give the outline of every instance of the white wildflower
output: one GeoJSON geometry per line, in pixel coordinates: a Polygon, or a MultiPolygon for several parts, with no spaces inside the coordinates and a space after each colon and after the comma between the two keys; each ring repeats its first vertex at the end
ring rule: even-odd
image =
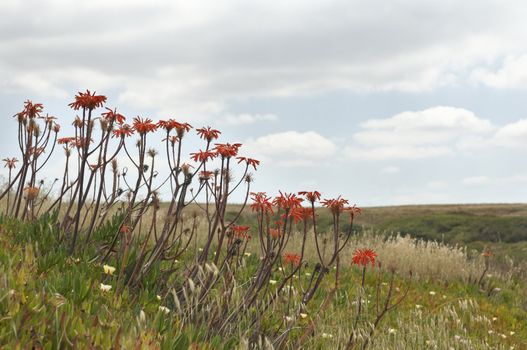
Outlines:
{"type": "Polygon", "coordinates": [[[100,283],[99,289],[104,292],[107,292],[111,290],[112,288],[112,286],[110,285],[106,285],[102,283],[100,283]]]}
{"type": "Polygon", "coordinates": [[[163,312],[164,314],[168,314],[172,311],[170,309],[164,306],[159,306],[159,311],[163,312]]]}

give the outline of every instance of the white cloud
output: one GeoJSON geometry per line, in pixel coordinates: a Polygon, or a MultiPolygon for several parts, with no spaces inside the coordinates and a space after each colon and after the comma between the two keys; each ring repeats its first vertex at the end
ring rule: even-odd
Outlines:
{"type": "Polygon", "coordinates": [[[477,68],[472,72],[471,77],[474,81],[479,82],[494,88],[516,88],[525,89],[527,86],[527,53],[526,55],[514,56],[507,56],[503,61],[502,65],[496,69],[482,68],[477,68]]]}
{"type": "Polygon", "coordinates": [[[521,147],[525,148],[527,145],[527,119],[521,119],[521,120],[508,124],[500,128],[495,134],[492,140],[493,143],[499,146],[510,147],[521,147]]]}
{"type": "Polygon", "coordinates": [[[292,131],[276,133],[263,136],[256,139],[249,139],[244,144],[245,150],[250,154],[267,162],[272,162],[282,166],[316,166],[318,163],[335,154],[337,147],[332,141],[313,131],[302,132],[292,131]]]}
{"type": "Polygon", "coordinates": [[[449,155],[462,148],[467,148],[467,140],[478,140],[481,136],[490,134],[494,128],[490,121],[480,118],[470,111],[460,108],[439,106],[420,111],[409,111],[400,113],[389,118],[368,120],[360,125],[360,130],[353,134],[352,142],[345,150],[346,155],[353,159],[375,160],[390,159],[421,159],[449,155]]]}
{"type": "Polygon", "coordinates": [[[62,95],[66,91],[89,88],[102,92],[106,87],[118,92],[121,103],[136,107],[156,109],[159,114],[191,115],[193,119],[210,120],[227,113],[229,104],[236,100],[259,97],[294,96],[324,93],[337,90],[422,92],[463,82],[470,71],[475,71],[476,78],[498,87],[523,84],[525,76],[525,57],[515,53],[527,50],[522,29],[527,9],[525,1],[516,0],[505,6],[499,0],[455,2],[451,0],[439,2],[400,0],[388,4],[384,1],[374,0],[366,5],[361,1],[291,1],[281,3],[259,0],[248,3],[239,0],[187,2],[166,0],[148,2],[115,0],[74,3],[65,0],[21,1],[0,1],[0,57],[1,93],[34,88],[54,96],[62,95]],[[505,56],[510,56],[503,69],[497,72],[485,71],[488,63],[505,56]]]}

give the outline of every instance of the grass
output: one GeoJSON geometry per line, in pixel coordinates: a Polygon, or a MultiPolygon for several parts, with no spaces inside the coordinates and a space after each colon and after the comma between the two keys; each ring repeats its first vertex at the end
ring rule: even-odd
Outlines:
{"type": "MultiPolygon", "coordinates": [[[[139,288],[127,289],[120,295],[115,294],[115,276],[105,274],[101,265],[93,259],[97,252],[96,245],[79,256],[69,257],[65,248],[58,241],[52,218],[45,217],[34,223],[21,223],[15,220],[0,219],[0,346],[9,349],[28,349],[32,348],[55,349],[93,348],[98,349],[186,349],[191,346],[202,349],[244,349],[256,341],[263,347],[288,320],[283,318],[288,293],[299,293],[309,278],[309,269],[302,270],[289,289],[277,297],[284,302],[274,305],[262,318],[261,332],[270,336],[256,340],[244,330],[247,320],[241,320],[235,333],[206,336],[206,330],[195,326],[178,312],[176,298],[154,282],[163,268],[155,271],[139,288]],[[110,291],[101,291],[100,283],[112,286],[110,291]]],[[[315,334],[304,340],[303,347],[313,349],[336,349],[348,340],[357,311],[358,299],[363,303],[363,312],[356,329],[359,339],[365,338],[375,314],[374,306],[375,298],[374,280],[381,278],[382,297],[386,292],[389,275],[385,270],[368,270],[365,291],[360,290],[361,271],[348,264],[353,249],[364,246],[375,248],[384,266],[396,269],[397,296],[408,286],[410,295],[385,318],[375,332],[369,348],[374,349],[410,348],[415,349],[527,349],[526,283],[515,273],[492,272],[485,276],[481,287],[470,281],[484,269],[480,258],[471,258],[464,249],[397,236],[388,239],[369,231],[357,235],[342,259],[344,266],[339,290],[329,303],[325,303],[327,291],[333,289],[329,278],[304,313],[307,317],[299,319],[282,348],[295,349],[307,328],[313,327],[315,334]]],[[[255,251],[248,257],[243,257],[242,269],[249,270],[258,263],[255,251]]],[[[108,238],[102,229],[94,238],[103,245],[108,238]]],[[[190,251],[178,263],[180,269],[194,254],[190,251]]],[[[284,272],[276,270],[271,278],[279,280],[284,272]]],[[[243,291],[243,271],[237,289],[243,291]]],[[[288,249],[294,249],[298,242],[293,238],[288,249]]],[[[314,252],[308,248],[308,259],[314,252]]]]}

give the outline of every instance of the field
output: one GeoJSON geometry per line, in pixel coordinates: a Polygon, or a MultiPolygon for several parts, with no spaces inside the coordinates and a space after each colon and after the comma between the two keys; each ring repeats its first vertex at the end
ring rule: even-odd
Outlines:
{"type": "MultiPolygon", "coordinates": [[[[396,270],[396,285],[401,295],[406,287],[409,293],[397,307],[383,319],[369,345],[373,349],[412,348],[453,349],[527,349],[526,308],[527,281],[522,271],[502,266],[492,266],[479,285],[477,281],[484,268],[483,259],[460,248],[395,236],[361,227],[344,256],[340,288],[328,300],[327,293],[335,287],[327,283],[318,293],[311,307],[303,310],[286,348],[295,348],[307,329],[313,328],[313,333],[301,343],[304,348],[334,349],[347,342],[357,311],[357,300],[366,301],[358,328],[365,338],[369,330],[367,322],[374,322],[376,311],[368,307],[375,302],[376,278],[380,278],[381,298],[387,291],[390,275],[387,271],[367,271],[366,290],[361,294],[361,270],[349,265],[354,248],[366,246],[374,248],[380,261],[396,270]]],[[[249,336],[241,326],[229,339],[208,334],[205,330],[185,323],[178,312],[172,293],[154,283],[116,295],[116,276],[104,274],[103,267],[94,258],[97,252],[89,251],[82,255],[69,257],[66,250],[58,245],[51,225],[44,220],[31,224],[23,224],[3,219],[1,223],[1,302],[0,343],[7,348],[26,348],[41,345],[45,348],[115,348],[185,349],[191,345],[196,349],[249,348],[249,336]],[[100,283],[113,287],[107,292],[100,289],[100,283]]],[[[359,222],[366,227],[410,234],[418,226],[428,230],[418,235],[431,238],[442,232],[446,241],[454,241],[459,234],[452,235],[426,223],[439,222],[446,216],[472,217],[493,215],[499,218],[493,225],[503,225],[503,218],[515,218],[526,207],[521,205],[476,206],[431,206],[366,208],[359,222]]],[[[269,335],[287,320],[280,319],[287,313],[277,306],[266,318],[269,335]]],[[[305,268],[291,284],[291,293],[300,293],[309,279],[310,268],[305,268]]],[[[510,246],[522,243],[491,243],[498,248],[493,259],[503,259],[510,246]]],[[[257,251],[243,257],[242,268],[251,269],[257,251]]],[[[182,271],[193,253],[179,260],[177,270],[182,271]]],[[[315,261],[311,247],[306,255],[308,260],[315,261]]],[[[281,271],[275,270],[271,280],[281,278],[281,271]]],[[[278,297],[286,301],[288,292],[282,291],[278,297]]],[[[249,211],[244,216],[247,221],[255,220],[249,211]]],[[[299,243],[294,237],[289,244],[293,246],[299,243]]]]}

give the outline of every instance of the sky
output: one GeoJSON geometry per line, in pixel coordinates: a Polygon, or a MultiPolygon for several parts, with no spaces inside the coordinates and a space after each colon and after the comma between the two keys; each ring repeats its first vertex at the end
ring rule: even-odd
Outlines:
{"type": "MultiPolygon", "coordinates": [[[[58,0],[1,0],[0,5],[0,111],[3,124],[0,130],[0,157],[17,156],[15,115],[27,99],[44,104],[46,112],[59,117],[65,137],[76,113],[67,107],[77,91],[89,89],[108,96],[107,107],[115,107],[127,117],[174,118],[198,127],[210,125],[222,131],[222,142],[242,142],[241,154],[263,161],[255,176],[254,190],[267,192],[317,190],[327,198],[340,195],[361,206],[444,203],[527,202],[527,17],[527,2],[520,0],[469,0],[461,1],[391,0],[255,1],[102,0],[80,1],[58,0]]],[[[43,176],[50,178],[60,175],[59,166],[51,166],[43,176]]],[[[204,146],[197,141],[190,141],[188,154],[204,146]]],[[[60,153],[52,162],[59,165],[60,153]]]]}

